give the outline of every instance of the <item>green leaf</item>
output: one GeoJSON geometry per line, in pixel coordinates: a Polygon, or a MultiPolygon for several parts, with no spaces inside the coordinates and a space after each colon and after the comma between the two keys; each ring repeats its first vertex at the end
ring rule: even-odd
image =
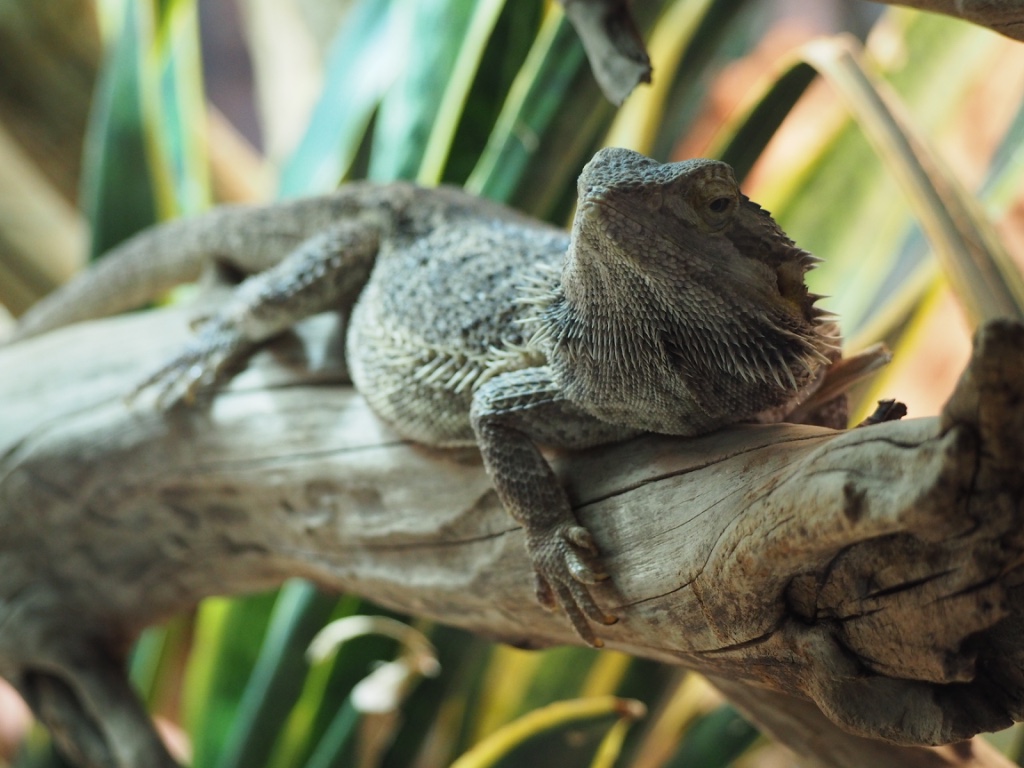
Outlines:
{"type": "Polygon", "coordinates": [[[185,617],[180,617],[160,626],[151,627],[145,630],[133,648],[129,663],[130,680],[147,706],[154,709],[161,704],[163,699],[173,699],[178,686],[179,662],[190,642],[192,630],[191,621],[185,617]]]}
{"type": "Polygon", "coordinates": [[[92,227],[91,253],[93,258],[158,219],[200,210],[209,204],[209,182],[205,149],[205,107],[201,80],[195,0],[168,0],[160,5],[151,0],[140,0],[119,5],[122,15],[118,35],[101,74],[87,134],[81,186],[82,206],[92,227]]]}
{"type": "Polygon", "coordinates": [[[579,695],[598,656],[598,652],[590,648],[573,646],[565,646],[551,649],[543,654],[532,677],[530,686],[522,702],[522,711],[528,711],[561,698],[579,695]]]}
{"type": "Polygon", "coordinates": [[[351,743],[362,714],[356,710],[350,698],[346,698],[342,706],[338,709],[308,760],[304,764],[305,768],[332,768],[352,764],[352,760],[349,754],[351,743]]]}
{"type": "MultiPolygon", "coordinates": [[[[488,143],[465,185],[467,190],[485,197],[505,201],[511,198],[528,166],[531,157],[537,152],[541,139],[559,111],[585,62],[585,53],[575,33],[561,12],[552,7],[547,14],[535,42],[511,88],[488,143]]],[[[595,84],[592,88],[593,99],[598,98],[595,84]]]]}
{"type": "Polygon", "coordinates": [[[387,90],[404,69],[412,33],[411,19],[404,12],[401,0],[357,0],[333,43],[327,64],[325,84],[303,139],[282,170],[278,194],[282,198],[326,192],[335,188],[347,173],[360,148],[364,134],[377,107],[387,90]]]}
{"type": "Polygon", "coordinates": [[[688,729],[685,738],[676,754],[665,764],[664,768],[689,768],[694,765],[703,768],[725,768],[746,751],[759,737],[759,731],[730,705],[723,705],[707,715],[702,717],[688,729]]]}
{"type": "MultiPolygon", "coordinates": [[[[565,214],[567,197],[571,197],[579,171],[613,116],[613,107],[603,97],[587,66],[582,44],[558,7],[550,6],[531,49],[513,82],[490,137],[465,185],[470,192],[505,202],[541,218],[551,219],[565,214]]],[[[639,29],[644,32],[652,25],[664,3],[651,1],[634,7],[639,29]]]]}
{"type": "Polygon", "coordinates": [[[1024,103],[1022,103],[1001,141],[990,163],[989,171],[981,188],[981,195],[996,212],[1003,212],[1009,206],[1019,191],[1019,181],[1024,175],[1024,103]]]}
{"type": "Polygon", "coordinates": [[[265,764],[280,731],[301,691],[308,667],[305,655],[306,646],[331,615],[338,598],[320,593],[311,583],[296,579],[288,582],[278,592],[266,636],[226,737],[222,757],[217,761],[218,768],[256,768],[265,764]]]}
{"type": "MultiPolygon", "coordinates": [[[[274,768],[291,768],[305,763],[326,739],[338,739],[338,712],[345,707],[351,690],[380,660],[393,658],[396,644],[392,639],[375,636],[355,638],[344,645],[330,662],[314,664],[303,677],[301,692],[291,709],[289,716],[279,725],[280,736],[266,764],[274,768]]],[[[395,618],[395,614],[381,609],[353,596],[345,596],[335,604],[331,617],[331,621],[359,614],[377,615],[395,618]]],[[[303,643],[300,648],[304,654],[308,643],[303,643]]],[[[348,743],[342,740],[342,749],[348,743]]]]}
{"type": "Polygon", "coordinates": [[[479,62],[475,61],[479,44],[472,37],[478,29],[491,22],[488,5],[479,6],[456,67],[456,75],[445,94],[445,105],[431,133],[419,179],[422,183],[434,183],[437,168],[443,162],[443,181],[462,185],[473,169],[488,140],[504,104],[506,96],[531,50],[545,14],[543,3],[515,3],[503,2],[500,14],[487,35],[487,43],[479,53],[479,62]],[[472,82],[463,105],[456,102],[463,94],[460,79],[466,77],[474,66],[472,82]],[[457,125],[450,125],[451,118],[457,118],[457,125]]]}
{"type": "Polygon", "coordinates": [[[409,65],[382,101],[374,128],[373,147],[368,177],[380,181],[417,178],[423,183],[437,183],[440,179],[467,96],[486,44],[503,7],[505,0],[400,0],[400,11],[411,17],[414,30],[409,53],[409,65]],[[421,168],[428,157],[428,167],[421,168]]]}
{"type": "Polygon", "coordinates": [[[804,55],[838,92],[871,143],[908,197],[918,220],[973,324],[999,317],[1024,318],[1024,281],[986,215],[906,118],[893,93],[888,95],[863,66],[854,45],[838,40],[819,42],[805,48],[804,55]]]}
{"type": "Polygon", "coordinates": [[[153,164],[156,171],[156,193],[161,219],[200,212],[210,206],[210,189],[209,166],[206,149],[206,111],[201,68],[197,1],[193,0],[162,0],[162,11],[155,41],[152,68],[147,80],[150,84],[147,90],[158,98],[145,99],[147,132],[158,161],[153,164]]]}
{"type": "MultiPolygon", "coordinates": [[[[901,113],[893,116],[888,105],[894,98],[877,96],[877,77],[851,74],[835,80],[845,108],[856,120],[823,108],[816,113],[817,131],[784,174],[775,174],[754,192],[800,245],[827,259],[809,278],[815,291],[835,294],[828,307],[843,318],[844,333],[865,339],[869,329],[873,338],[885,324],[899,323],[933,279],[925,247],[914,238],[912,212],[929,227],[931,241],[961,289],[976,298],[965,297],[974,314],[999,307],[998,312],[1016,311],[1018,285],[987,222],[970,198],[936,161],[922,138],[905,136],[909,122],[901,113]],[[969,241],[974,267],[957,266],[954,253],[969,241]],[[855,85],[870,84],[870,96],[855,85]],[[873,132],[869,142],[861,125],[873,132]],[[991,293],[993,301],[977,297],[991,293]]],[[[947,123],[968,87],[988,72],[987,50],[992,33],[933,15],[891,10],[886,13],[886,50],[900,48],[903,55],[888,65],[889,80],[913,114],[914,134],[938,130],[947,123]]],[[[738,149],[762,146],[766,136],[755,108],[744,119],[754,140],[734,141],[738,149]]],[[[786,69],[788,79],[806,81],[810,73],[806,56],[786,69]]],[[[818,43],[818,50],[851,51],[853,42],[818,43]]],[[[825,67],[829,55],[820,52],[814,69],[825,67]]],[[[834,71],[850,66],[850,61],[830,67],[834,71]]],[[[831,56],[853,58],[838,52],[831,56]]]]}
{"type": "Polygon", "coordinates": [[[662,73],[673,82],[667,93],[651,156],[666,159],[672,156],[676,142],[702,113],[702,101],[716,70],[750,48],[758,39],[758,4],[752,0],[715,0],[701,17],[697,27],[690,37],[677,67],[662,73]]]}
{"type": "Polygon", "coordinates": [[[782,71],[754,101],[748,109],[729,122],[718,135],[716,144],[710,149],[710,154],[730,164],[736,172],[737,179],[742,183],[781,124],[817,76],[817,71],[805,62],[797,60],[782,71]]]}
{"type": "Polygon", "coordinates": [[[276,600],[275,592],[239,599],[210,598],[202,602],[196,617],[193,648],[187,667],[183,698],[184,724],[192,740],[194,768],[215,765],[256,661],[276,600]]]}
{"type": "Polygon", "coordinates": [[[117,39],[108,54],[99,79],[85,141],[81,188],[81,205],[91,228],[90,255],[94,258],[156,220],[157,207],[143,114],[143,100],[145,57],[154,37],[155,20],[150,2],[130,2],[123,5],[123,19],[117,39]]]}
{"type": "Polygon", "coordinates": [[[494,644],[464,631],[438,625],[430,630],[429,637],[437,650],[441,673],[436,677],[423,680],[412,693],[402,709],[403,722],[399,735],[387,753],[385,764],[388,768],[421,765],[448,765],[457,753],[458,746],[469,740],[468,729],[478,701],[487,660],[494,644]]]}
{"type": "Polygon", "coordinates": [[[604,736],[617,720],[633,721],[645,715],[646,709],[641,702],[605,696],[556,702],[534,710],[498,730],[476,745],[452,764],[451,768],[496,768],[500,766],[520,766],[526,764],[542,768],[579,763],[582,755],[594,754],[601,749],[604,736]]]}
{"type": "MultiPolygon", "coordinates": [[[[655,77],[650,85],[638,88],[618,111],[604,142],[608,146],[626,146],[644,154],[651,155],[664,120],[668,99],[673,92],[673,85],[681,79],[690,85],[698,80],[691,69],[686,72],[687,76],[676,80],[668,76],[655,77]]],[[[671,2],[655,26],[648,42],[648,48],[653,68],[660,73],[678,72],[684,56],[692,49],[698,30],[710,35],[711,30],[703,23],[713,8],[718,4],[709,0],[677,0],[671,2]]]]}
{"type": "Polygon", "coordinates": [[[398,640],[400,652],[394,660],[378,666],[360,680],[334,715],[306,763],[306,768],[327,768],[361,763],[378,764],[378,759],[397,738],[397,731],[402,722],[398,710],[425,677],[436,675],[439,670],[435,648],[419,630],[394,618],[378,615],[357,615],[332,622],[319,634],[310,647],[311,658],[324,656],[324,649],[341,642],[343,652],[351,641],[376,635],[398,640]],[[358,725],[363,735],[373,732],[373,739],[362,739],[362,749],[358,756],[352,752],[352,741],[358,725]]]}
{"type": "Polygon", "coordinates": [[[26,740],[12,764],[12,768],[76,768],[60,755],[48,734],[42,725],[37,723],[32,728],[26,740]]]}

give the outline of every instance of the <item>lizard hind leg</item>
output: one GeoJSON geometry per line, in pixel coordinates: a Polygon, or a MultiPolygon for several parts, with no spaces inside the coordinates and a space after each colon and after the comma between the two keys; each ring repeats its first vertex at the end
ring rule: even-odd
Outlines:
{"type": "Polygon", "coordinates": [[[200,319],[194,335],[179,353],[137,386],[128,398],[134,399],[144,392],[154,393],[158,406],[167,409],[179,402],[191,403],[202,389],[210,386],[224,373],[251,353],[258,344],[289,329],[301,320],[327,310],[349,310],[368,278],[378,249],[378,230],[356,220],[338,224],[304,241],[278,264],[243,281],[231,292],[223,303],[200,319]]]}

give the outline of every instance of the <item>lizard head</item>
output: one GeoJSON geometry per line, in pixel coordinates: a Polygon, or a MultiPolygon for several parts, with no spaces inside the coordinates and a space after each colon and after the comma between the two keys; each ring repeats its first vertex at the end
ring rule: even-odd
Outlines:
{"type": "Polygon", "coordinates": [[[554,357],[579,358],[571,339],[584,337],[579,326],[587,326],[591,337],[621,331],[623,338],[611,346],[640,361],[634,374],[650,381],[650,390],[671,391],[679,379],[713,421],[745,409],[738,421],[793,402],[817,380],[837,342],[832,318],[813,305],[819,297],[808,292],[803,276],[818,260],[792,242],[767,212],[740,192],[733,170],[726,163],[704,159],[662,164],[629,150],[612,148],[599,151],[580,174],[572,240],[561,275],[562,308],[548,316],[562,327],[554,357]],[[719,397],[712,392],[716,387],[733,393],[719,397]]]}
{"type": "Polygon", "coordinates": [[[804,274],[819,260],[796,246],[765,210],[741,193],[732,168],[721,161],[702,159],[663,164],[627,149],[611,148],[600,150],[584,169],[578,181],[578,207],[574,227],[574,241],[609,266],[632,267],[671,292],[684,292],[687,286],[680,283],[681,276],[713,277],[719,293],[746,300],[751,305],[772,304],[781,306],[809,321],[820,314],[812,307],[816,298],[805,289],[804,274]]]}

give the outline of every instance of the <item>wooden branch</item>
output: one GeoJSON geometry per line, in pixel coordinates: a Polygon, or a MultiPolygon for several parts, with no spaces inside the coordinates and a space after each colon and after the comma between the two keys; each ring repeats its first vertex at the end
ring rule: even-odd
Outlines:
{"type": "Polygon", "coordinates": [[[881,3],[906,6],[922,10],[956,17],[993,30],[1015,40],[1024,41],[1024,3],[1020,0],[874,0],[881,3]]]}
{"type": "MultiPolygon", "coordinates": [[[[207,595],[259,591],[294,575],[519,645],[577,642],[565,620],[536,606],[521,532],[500,507],[474,452],[441,452],[402,442],[340,380],[334,318],[320,317],[261,353],[209,403],[165,416],[144,401],[128,407],[122,395],[181,343],[188,331],[183,314],[166,310],[82,325],[0,350],[0,670],[89,766],[108,754],[116,766],[170,765],[125,685],[118,661],[142,627],[190,607],[207,595]]],[[[599,542],[613,580],[598,598],[622,620],[601,633],[611,648],[704,671],[797,750],[832,765],[864,765],[859,754],[836,758],[845,733],[907,745],[947,744],[1021,719],[1024,651],[1024,514],[1019,503],[1024,484],[1024,327],[1008,322],[988,325],[979,336],[974,359],[942,417],[892,423],[841,433],[804,426],[741,427],[692,441],[654,436],[554,459],[579,514],[599,542]]],[[[873,765],[1008,765],[996,753],[944,752],[875,742],[873,765]]]]}
{"type": "Polygon", "coordinates": [[[732,679],[710,676],[709,680],[766,733],[802,756],[800,763],[804,768],[865,768],[962,768],[966,766],[992,768],[1011,768],[1014,764],[999,753],[982,737],[941,747],[897,746],[889,742],[866,738],[838,729],[812,702],[779,692],[756,688],[732,679]]]}
{"type": "MultiPolygon", "coordinates": [[[[584,45],[594,75],[608,100],[620,106],[638,84],[651,82],[651,67],[644,43],[631,16],[629,0],[562,0],[567,15],[584,45]]],[[[1024,0],[874,0],[880,4],[899,5],[955,17],[993,30],[1015,40],[1024,41],[1024,0]]]]}

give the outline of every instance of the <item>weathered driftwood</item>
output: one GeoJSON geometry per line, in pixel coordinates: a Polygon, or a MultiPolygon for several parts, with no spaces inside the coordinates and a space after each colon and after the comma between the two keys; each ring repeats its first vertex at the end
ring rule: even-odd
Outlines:
{"type": "Polygon", "coordinates": [[[881,3],[907,6],[921,10],[953,16],[991,29],[1013,39],[1024,40],[1024,3],[1019,0],[875,0],[881,3]]]}
{"type": "MultiPolygon", "coordinates": [[[[119,661],[139,629],[212,595],[255,591],[297,576],[520,645],[577,642],[564,619],[537,607],[520,531],[501,509],[473,453],[434,452],[399,440],[339,380],[332,318],[319,318],[257,356],[212,402],[163,416],[144,400],[129,407],[123,393],[180,343],[187,331],[183,314],[167,310],[74,327],[0,351],[0,672],[23,692],[43,719],[91,765],[170,765],[124,681],[119,661]]],[[[942,417],[891,423],[843,433],[803,426],[741,427],[697,440],[652,437],[555,459],[582,519],[597,537],[615,584],[598,595],[622,620],[601,633],[611,648],[704,671],[781,739],[825,765],[863,765],[864,736],[889,741],[872,745],[871,765],[1005,765],[996,753],[893,746],[947,743],[1020,720],[1022,710],[1024,487],[1024,326],[1001,322],[981,333],[975,358],[942,417]]]]}

